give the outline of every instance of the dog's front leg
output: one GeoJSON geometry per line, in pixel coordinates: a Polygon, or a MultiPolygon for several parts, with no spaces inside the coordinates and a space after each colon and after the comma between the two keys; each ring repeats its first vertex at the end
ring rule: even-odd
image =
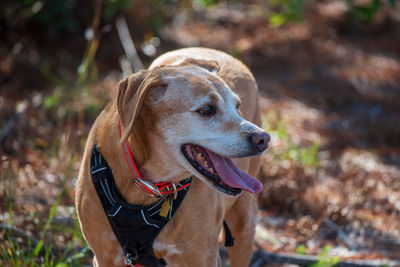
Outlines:
{"type": "Polygon", "coordinates": [[[114,259],[110,258],[108,254],[107,255],[106,257],[101,257],[100,255],[99,259],[99,261],[95,255],[93,258],[93,267],[102,267],[109,266],[122,267],[126,267],[126,266],[123,260],[122,251],[121,249],[121,254],[115,257],[114,259]],[[101,263],[101,264],[99,263],[100,261],[101,263]]]}
{"type": "Polygon", "coordinates": [[[221,267],[221,262],[218,247],[218,243],[215,241],[213,245],[209,244],[209,246],[203,246],[208,237],[205,237],[203,241],[199,243],[194,243],[196,239],[188,239],[192,241],[192,243],[187,241],[185,245],[167,244],[163,244],[157,241],[154,245],[154,251],[156,256],[163,259],[167,262],[167,266],[172,267],[187,267],[200,266],[221,267]]]}
{"type": "Polygon", "coordinates": [[[119,254],[118,254],[113,258],[107,253],[103,254],[106,256],[104,257],[100,256],[98,260],[96,256],[93,257],[93,266],[96,267],[114,266],[117,267],[126,267],[126,265],[124,262],[123,254],[122,253],[122,249],[121,249],[119,254]],[[99,263],[100,261],[101,263],[101,264],[99,263]]]}
{"type": "Polygon", "coordinates": [[[228,248],[230,263],[230,267],[238,267],[249,266],[250,261],[253,253],[253,245],[255,233],[255,228],[257,221],[257,200],[255,196],[246,192],[237,199],[226,215],[226,220],[235,239],[233,247],[228,248]]]}
{"type": "MultiPolygon", "coordinates": [[[[98,267],[108,267],[112,266],[117,267],[125,267],[124,261],[124,257],[123,252],[119,245],[120,244],[116,241],[104,239],[99,243],[92,247],[94,253],[93,262],[93,266],[98,267]]],[[[114,233],[110,233],[110,235],[112,234],[114,233]]]]}

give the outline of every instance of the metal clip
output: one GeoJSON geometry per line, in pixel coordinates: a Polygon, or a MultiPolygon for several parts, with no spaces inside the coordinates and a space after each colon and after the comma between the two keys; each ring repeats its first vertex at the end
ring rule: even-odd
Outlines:
{"type": "Polygon", "coordinates": [[[129,266],[133,266],[132,262],[133,264],[132,258],[130,253],[127,253],[124,258],[123,260],[125,265],[129,266]]]}
{"type": "Polygon", "coordinates": [[[171,183],[174,191],[174,200],[176,200],[177,196],[177,191],[175,183],[171,182],[173,183],[171,183]]]}
{"type": "Polygon", "coordinates": [[[154,197],[163,197],[163,196],[159,190],[158,188],[151,184],[139,178],[135,178],[134,181],[137,185],[138,185],[145,191],[146,191],[150,190],[154,197]]]}

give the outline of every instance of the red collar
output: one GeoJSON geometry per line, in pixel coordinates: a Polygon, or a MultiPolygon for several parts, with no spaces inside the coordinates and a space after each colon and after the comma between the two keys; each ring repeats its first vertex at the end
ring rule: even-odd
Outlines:
{"type": "MultiPolygon", "coordinates": [[[[166,196],[171,195],[176,199],[177,193],[178,191],[182,190],[190,185],[190,182],[184,184],[177,187],[175,183],[167,182],[162,182],[154,184],[143,180],[139,172],[133,159],[132,153],[126,140],[121,144],[123,149],[126,160],[130,169],[136,185],[145,193],[153,197],[162,197],[166,196]]],[[[119,125],[120,133],[120,137],[122,136],[121,131],[122,133],[122,125],[120,120],[119,125]]]]}

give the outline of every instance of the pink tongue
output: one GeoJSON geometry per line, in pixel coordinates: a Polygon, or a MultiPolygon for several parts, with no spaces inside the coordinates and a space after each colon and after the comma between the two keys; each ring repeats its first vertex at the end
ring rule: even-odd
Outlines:
{"type": "Polygon", "coordinates": [[[258,194],[262,191],[263,187],[262,183],[255,178],[240,170],[233,161],[232,159],[228,158],[224,158],[209,151],[207,153],[211,160],[219,176],[223,181],[225,183],[230,186],[234,188],[240,188],[252,193],[258,194]]]}

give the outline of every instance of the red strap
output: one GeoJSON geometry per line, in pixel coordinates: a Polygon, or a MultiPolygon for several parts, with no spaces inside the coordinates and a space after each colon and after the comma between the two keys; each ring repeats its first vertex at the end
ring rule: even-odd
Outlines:
{"type": "MultiPolygon", "coordinates": [[[[170,182],[162,182],[154,184],[154,185],[150,183],[143,180],[137,168],[133,158],[132,153],[128,144],[126,140],[121,144],[124,152],[125,157],[129,167],[132,175],[136,179],[134,179],[136,184],[141,190],[147,194],[157,197],[158,196],[170,195],[187,187],[190,186],[190,182],[180,186],[176,187],[170,182]]],[[[119,125],[120,133],[120,139],[122,136],[122,124],[120,119],[119,125]]]]}

